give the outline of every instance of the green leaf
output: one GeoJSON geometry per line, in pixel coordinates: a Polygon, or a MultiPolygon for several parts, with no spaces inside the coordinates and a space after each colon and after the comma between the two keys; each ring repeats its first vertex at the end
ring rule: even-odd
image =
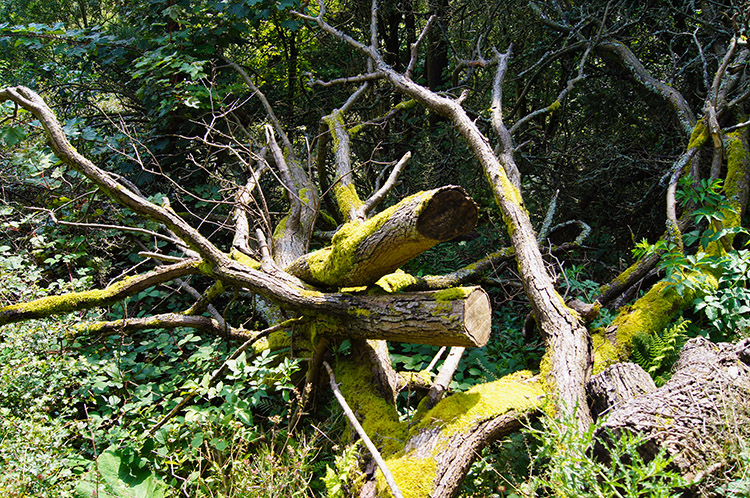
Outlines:
{"type": "Polygon", "coordinates": [[[26,132],[22,127],[18,126],[12,126],[0,130],[0,136],[7,146],[10,147],[15,145],[23,140],[26,136],[26,132]]]}
{"type": "Polygon", "coordinates": [[[75,488],[75,495],[80,498],[164,498],[168,489],[167,485],[151,472],[143,460],[137,457],[132,457],[124,460],[122,450],[107,450],[98,457],[95,470],[87,474],[75,488]]]}

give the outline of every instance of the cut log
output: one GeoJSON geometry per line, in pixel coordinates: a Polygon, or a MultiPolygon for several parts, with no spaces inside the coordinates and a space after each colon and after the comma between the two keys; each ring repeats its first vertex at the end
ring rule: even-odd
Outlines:
{"type": "Polygon", "coordinates": [[[643,394],[649,393],[657,389],[653,380],[645,370],[635,363],[618,363],[593,376],[587,384],[586,389],[592,414],[595,421],[602,415],[643,394]]]}
{"type": "Polygon", "coordinates": [[[331,246],[300,257],[287,267],[286,271],[313,285],[333,287],[360,286],[372,284],[384,275],[391,273],[406,262],[440,242],[450,240],[473,230],[477,221],[477,206],[460,186],[447,186],[441,188],[418,193],[405,199],[368,220],[360,223],[346,223],[335,233],[331,246]]]}
{"type": "Polygon", "coordinates": [[[463,287],[438,291],[375,295],[352,295],[347,315],[329,316],[325,317],[326,327],[319,333],[344,336],[352,338],[375,339],[442,346],[482,347],[488,342],[491,326],[491,306],[488,294],[479,287],[463,287]]]}
{"type": "Polygon", "coordinates": [[[672,379],[659,389],[635,398],[612,411],[595,434],[594,455],[608,461],[608,446],[611,439],[627,431],[644,437],[638,452],[648,461],[660,451],[664,450],[674,469],[680,472],[685,478],[694,483],[701,479],[701,491],[710,484],[710,479],[702,479],[726,469],[737,456],[750,427],[750,368],[744,361],[748,348],[748,341],[735,346],[730,344],[715,344],[701,337],[689,341],[681,353],[672,379]]]}

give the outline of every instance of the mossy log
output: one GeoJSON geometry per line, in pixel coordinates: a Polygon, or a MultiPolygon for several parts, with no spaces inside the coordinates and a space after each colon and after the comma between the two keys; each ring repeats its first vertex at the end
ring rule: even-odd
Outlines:
{"type": "MultiPolygon", "coordinates": [[[[594,455],[607,461],[607,446],[612,437],[627,432],[644,437],[638,452],[648,461],[662,449],[671,460],[671,465],[690,481],[694,482],[725,470],[750,434],[750,363],[750,341],[746,340],[736,345],[723,343],[715,344],[701,337],[689,341],[683,349],[675,366],[675,372],[670,381],[655,391],[635,398],[612,411],[595,434],[594,455]]],[[[711,484],[709,479],[700,483],[701,489],[711,484]]]]}
{"type": "Polygon", "coordinates": [[[334,235],[331,246],[302,256],[286,268],[287,272],[313,285],[333,287],[362,286],[374,283],[381,277],[394,271],[406,262],[440,242],[449,240],[469,232],[475,227],[477,220],[477,206],[460,186],[448,186],[418,193],[407,198],[366,221],[346,223],[334,235]]]}
{"type": "Polygon", "coordinates": [[[353,295],[345,315],[327,315],[323,318],[324,326],[319,328],[321,334],[345,336],[351,338],[375,339],[442,346],[482,347],[488,342],[491,326],[491,306],[488,294],[479,287],[463,287],[438,291],[375,295],[353,295]]]}
{"type": "MultiPolygon", "coordinates": [[[[387,465],[404,495],[413,498],[445,498],[457,496],[463,478],[479,452],[490,442],[521,429],[529,417],[535,415],[548,397],[538,377],[532,377],[530,372],[518,372],[496,381],[479,385],[463,393],[456,394],[439,402],[435,407],[424,414],[418,423],[411,423],[406,443],[398,453],[385,455],[387,465]]],[[[377,474],[377,496],[388,496],[382,476],[377,474]]],[[[359,496],[372,496],[365,488],[359,496]]]]}

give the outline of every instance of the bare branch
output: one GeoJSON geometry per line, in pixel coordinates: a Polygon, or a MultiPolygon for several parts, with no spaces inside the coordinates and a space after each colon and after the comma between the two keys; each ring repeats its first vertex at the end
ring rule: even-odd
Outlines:
{"type": "Polygon", "coordinates": [[[57,118],[39,95],[27,88],[18,86],[0,89],[0,101],[11,100],[32,113],[41,123],[49,137],[52,148],[58,158],[85,176],[100,188],[103,193],[135,212],[162,223],[184,241],[204,259],[216,264],[226,259],[225,255],[211,242],[172,210],[151,203],[116,180],[110,174],[94,165],[91,161],[83,156],[69,143],[57,118]]]}
{"type": "Polygon", "coordinates": [[[429,18],[426,23],[419,36],[415,42],[411,44],[410,49],[410,60],[407,69],[405,73],[405,77],[411,79],[413,71],[416,66],[418,59],[418,51],[419,47],[423,41],[429,30],[433,22],[436,18],[436,14],[432,14],[429,18]]]}
{"type": "Polygon", "coordinates": [[[434,407],[447,391],[454,374],[458,367],[465,348],[461,347],[451,347],[450,351],[443,364],[430,389],[428,394],[429,400],[428,407],[434,407]]]}
{"type": "Polygon", "coordinates": [[[234,69],[242,78],[254,94],[256,94],[261,101],[269,118],[273,124],[275,131],[281,138],[283,144],[288,153],[293,157],[294,153],[291,143],[279,121],[272,107],[265,96],[253,82],[245,70],[241,66],[222,56],[222,59],[234,69]]]}
{"type": "Polygon", "coordinates": [[[312,84],[323,87],[330,87],[336,85],[367,82],[384,78],[380,73],[368,73],[350,77],[337,78],[329,81],[325,81],[318,79],[313,80],[312,84]]]}
{"type": "Polygon", "coordinates": [[[331,387],[336,398],[347,417],[350,423],[362,440],[383,474],[390,489],[395,498],[403,498],[403,495],[399,489],[391,473],[381,455],[364,430],[346,401],[337,384],[333,371],[328,363],[324,361],[323,364],[329,375],[331,387]]]}
{"type": "Polygon", "coordinates": [[[362,207],[362,211],[367,215],[380,203],[395,185],[402,170],[411,157],[411,152],[406,152],[394,167],[387,180],[380,189],[376,192],[366,201],[362,207]]]}

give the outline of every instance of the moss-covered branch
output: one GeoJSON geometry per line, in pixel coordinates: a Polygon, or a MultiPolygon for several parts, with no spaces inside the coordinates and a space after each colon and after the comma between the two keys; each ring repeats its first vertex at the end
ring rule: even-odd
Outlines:
{"type": "Polygon", "coordinates": [[[132,318],[110,321],[85,322],[74,327],[81,332],[97,334],[116,333],[129,333],[140,330],[151,329],[171,329],[181,327],[192,328],[235,340],[243,341],[252,337],[251,332],[241,328],[229,327],[212,318],[201,316],[192,316],[175,313],[168,313],[139,318],[132,318]]]}
{"type": "Polygon", "coordinates": [[[122,279],[100,290],[91,290],[41,298],[33,301],[15,304],[0,308],[0,325],[38,318],[42,318],[60,314],[89,309],[96,307],[109,305],[149,288],[182,276],[199,273],[201,261],[192,259],[167,266],[162,266],[143,274],[122,279]]]}
{"type": "Polygon", "coordinates": [[[309,283],[333,287],[356,286],[372,284],[382,276],[392,272],[406,262],[440,242],[454,238],[473,229],[477,219],[477,206],[460,187],[450,186],[414,194],[363,223],[348,223],[341,227],[334,237],[331,246],[306,255],[296,261],[285,270],[309,283]]]}

